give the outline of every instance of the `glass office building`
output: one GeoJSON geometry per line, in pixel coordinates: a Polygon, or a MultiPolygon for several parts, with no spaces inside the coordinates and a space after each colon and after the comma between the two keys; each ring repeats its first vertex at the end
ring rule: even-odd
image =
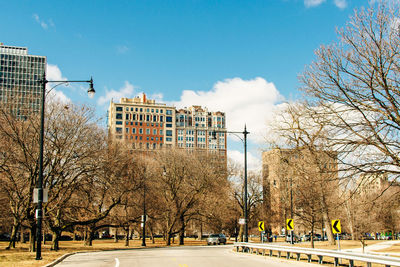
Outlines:
{"type": "Polygon", "coordinates": [[[18,118],[27,118],[30,114],[39,112],[40,108],[41,87],[40,80],[45,72],[46,64],[46,57],[42,56],[28,55],[28,49],[25,47],[6,46],[0,42],[0,105],[9,107],[18,118]]]}

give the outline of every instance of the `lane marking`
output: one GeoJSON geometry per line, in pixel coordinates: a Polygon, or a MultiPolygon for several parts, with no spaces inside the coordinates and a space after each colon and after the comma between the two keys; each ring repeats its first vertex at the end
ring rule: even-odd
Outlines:
{"type": "Polygon", "coordinates": [[[116,263],[115,266],[115,267],[119,267],[119,265],[120,263],[118,258],[115,258],[116,263]]]}

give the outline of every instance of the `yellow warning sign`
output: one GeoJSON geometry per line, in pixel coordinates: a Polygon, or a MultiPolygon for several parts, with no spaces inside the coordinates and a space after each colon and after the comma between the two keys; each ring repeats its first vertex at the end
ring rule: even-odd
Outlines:
{"type": "Polygon", "coordinates": [[[331,221],[332,223],[332,230],[333,234],[341,233],[341,227],[340,220],[333,220],[331,221]]]}
{"type": "Polygon", "coordinates": [[[287,219],[286,222],[287,230],[293,230],[294,228],[294,223],[293,219],[287,219]]]}
{"type": "Polygon", "coordinates": [[[258,224],[258,228],[260,232],[264,231],[265,230],[264,221],[259,221],[258,224]]]}

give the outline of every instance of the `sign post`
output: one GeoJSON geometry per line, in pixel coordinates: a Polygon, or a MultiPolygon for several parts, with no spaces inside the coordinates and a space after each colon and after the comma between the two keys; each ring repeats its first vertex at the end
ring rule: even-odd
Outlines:
{"type": "Polygon", "coordinates": [[[331,221],[332,225],[332,232],[337,235],[338,245],[338,249],[340,252],[340,242],[339,233],[341,233],[341,227],[340,220],[333,220],[331,221]]]}
{"type": "Polygon", "coordinates": [[[291,240],[290,238],[291,241],[291,244],[293,244],[293,237],[294,223],[293,219],[287,219],[286,221],[287,231],[288,229],[291,233],[291,238],[290,236],[291,240]]]}
{"type": "Polygon", "coordinates": [[[262,243],[264,243],[265,227],[264,221],[259,221],[258,224],[258,228],[260,232],[261,238],[262,243]]]}

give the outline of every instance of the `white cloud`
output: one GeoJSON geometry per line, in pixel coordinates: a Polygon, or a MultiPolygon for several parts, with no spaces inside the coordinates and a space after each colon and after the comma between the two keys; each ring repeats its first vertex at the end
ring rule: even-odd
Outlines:
{"type": "Polygon", "coordinates": [[[304,0],[304,5],[307,7],[314,7],[319,5],[326,1],[327,0],[304,0]]]}
{"type": "Polygon", "coordinates": [[[335,5],[339,8],[342,9],[343,9],[347,7],[347,1],[345,0],[334,0],[335,5]]]}
{"type": "Polygon", "coordinates": [[[46,75],[47,80],[51,81],[52,80],[62,81],[63,80],[67,80],[67,78],[63,77],[61,71],[57,65],[47,64],[47,68],[46,75]]]}
{"type": "Polygon", "coordinates": [[[49,19],[47,23],[44,20],[40,19],[39,15],[37,14],[33,14],[33,16],[32,16],[37,23],[44,29],[46,30],[50,27],[49,26],[54,28],[55,26],[55,25],[52,19],[49,19]]]}
{"type": "Polygon", "coordinates": [[[100,96],[97,102],[100,105],[104,105],[109,103],[112,98],[115,101],[119,101],[119,99],[124,97],[129,98],[131,98],[135,96],[135,88],[132,84],[127,81],[125,81],[124,86],[117,90],[111,89],[113,90],[106,90],[106,92],[105,96],[100,96]]]}
{"type": "MultiPolygon", "coordinates": [[[[253,155],[249,152],[247,152],[247,164],[248,170],[258,171],[261,170],[262,163],[260,158],[253,155]]],[[[244,153],[241,152],[236,150],[228,150],[227,152],[228,158],[241,165],[242,167],[244,164],[244,153]]]]}
{"type": "Polygon", "coordinates": [[[272,115],[272,111],[275,105],[283,99],[273,84],[260,77],[250,80],[244,80],[240,78],[227,79],[216,83],[210,91],[199,91],[185,90],[182,94],[179,102],[173,103],[179,108],[188,107],[194,105],[200,105],[207,108],[211,111],[221,111],[226,113],[227,131],[243,131],[244,125],[247,124],[247,129],[250,133],[248,137],[254,142],[263,143],[263,138],[266,126],[267,119],[272,115]]]}
{"type": "MultiPolygon", "coordinates": [[[[51,102],[52,100],[59,101],[63,103],[70,103],[71,99],[66,96],[63,92],[55,89],[50,89],[55,85],[50,83],[47,83],[46,88],[47,92],[49,92],[48,97],[48,98],[51,102]]],[[[67,78],[63,76],[61,71],[57,65],[47,64],[46,79],[50,81],[62,81],[67,80],[67,78]]]]}

